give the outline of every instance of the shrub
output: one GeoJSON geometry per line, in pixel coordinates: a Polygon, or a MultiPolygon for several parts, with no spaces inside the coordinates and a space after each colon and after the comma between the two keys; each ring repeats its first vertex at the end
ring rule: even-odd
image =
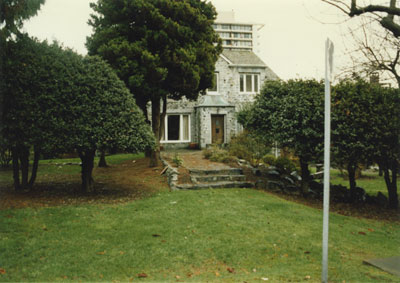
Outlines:
{"type": "Polygon", "coordinates": [[[177,167],[181,166],[183,162],[182,158],[180,157],[178,153],[175,153],[174,158],[172,160],[175,164],[177,167]]]}
{"type": "Polygon", "coordinates": [[[268,154],[264,156],[262,160],[264,164],[272,166],[274,166],[274,165],[276,161],[276,159],[274,155],[268,154]]]}
{"type": "Polygon", "coordinates": [[[231,142],[229,146],[229,154],[248,161],[254,166],[258,165],[262,159],[264,155],[271,152],[271,147],[261,140],[261,138],[249,133],[245,131],[244,132],[232,138],[231,142]]]}
{"type": "Polygon", "coordinates": [[[211,161],[218,162],[226,163],[235,162],[236,160],[236,158],[230,154],[227,150],[222,149],[217,146],[213,146],[203,151],[203,156],[211,161]]]}
{"type": "Polygon", "coordinates": [[[274,166],[280,171],[283,172],[290,174],[292,172],[297,170],[295,163],[293,161],[286,157],[278,157],[275,162],[274,166]]]}

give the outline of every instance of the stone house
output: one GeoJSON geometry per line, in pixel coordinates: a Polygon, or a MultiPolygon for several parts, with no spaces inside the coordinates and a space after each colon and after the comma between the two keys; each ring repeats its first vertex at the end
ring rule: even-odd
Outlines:
{"type": "Polygon", "coordinates": [[[217,20],[214,28],[221,38],[223,45],[223,51],[220,55],[215,66],[215,83],[212,89],[208,89],[206,95],[200,95],[197,101],[191,101],[184,99],[178,101],[168,100],[167,105],[167,113],[162,131],[161,144],[164,148],[186,148],[192,143],[197,144],[200,148],[204,148],[211,144],[229,143],[232,137],[241,132],[242,128],[236,119],[235,113],[245,104],[253,101],[265,80],[271,80],[278,79],[277,75],[253,52],[257,29],[255,24],[244,24],[234,23],[232,11],[224,20],[217,20]]]}

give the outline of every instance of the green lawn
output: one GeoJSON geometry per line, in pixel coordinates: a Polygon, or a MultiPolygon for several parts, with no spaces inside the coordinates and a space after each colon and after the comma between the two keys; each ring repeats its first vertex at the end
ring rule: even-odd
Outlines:
{"type": "MultiPolygon", "coordinates": [[[[384,195],[388,196],[386,185],[383,177],[379,176],[378,172],[364,171],[363,170],[362,175],[358,180],[357,178],[356,182],[357,186],[363,188],[366,192],[372,196],[376,196],[379,191],[383,193],[384,195]]],[[[343,176],[340,171],[336,169],[331,169],[331,184],[340,184],[349,187],[349,183],[348,179],[343,176]]],[[[397,186],[400,188],[400,178],[398,178],[397,186]]]]}
{"type": "MultiPolygon", "coordinates": [[[[164,192],[149,198],[118,205],[84,205],[34,209],[30,208],[0,211],[0,281],[127,281],[131,280],[152,281],[260,281],[267,278],[271,281],[320,281],[321,263],[322,211],[316,209],[286,201],[261,191],[245,189],[164,192]],[[144,273],[148,276],[139,280],[138,273],[144,273]]],[[[329,279],[334,282],[391,282],[399,282],[399,278],[362,263],[363,259],[398,255],[400,251],[400,224],[361,219],[332,214],[330,220],[329,279]]]]}
{"type": "MultiPolygon", "coordinates": [[[[46,179],[57,177],[57,178],[70,175],[79,175],[81,171],[80,160],[79,158],[71,158],[67,159],[56,159],[40,160],[39,164],[39,168],[37,174],[37,181],[39,182],[46,179]],[[74,163],[71,165],[63,165],[66,163],[74,163]]],[[[136,159],[140,158],[144,156],[143,154],[115,154],[115,155],[106,156],[107,164],[111,165],[114,164],[118,164],[128,160],[136,159]]],[[[13,181],[12,170],[11,168],[3,169],[0,168],[0,186],[11,185],[13,181]]],[[[95,157],[95,164],[97,165],[99,157],[95,157]]]]}

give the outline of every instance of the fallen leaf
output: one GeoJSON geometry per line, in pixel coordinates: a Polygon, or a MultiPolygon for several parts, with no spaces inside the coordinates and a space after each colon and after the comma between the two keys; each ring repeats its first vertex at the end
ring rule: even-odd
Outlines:
{"type": "Polygon", "coordinates": [[[309,280],[307,279],[311,279],[311,276],[307,275],[307,277],[306,275],[304,279],[309,280]]]}
{"type": "Polygon", "coordinates": [[[0,274],[6,274],[6,270],[2,268],[0,268],[0,274]]]}
{"type": "Polygon", "coordinates": [[[310,254],[310,251],[305,251],[304,254],[310,254]]]}
{"type": "Polygon", "coordinates": [[[257,271],[255,267],[252,271],[255,272],[257,271]]]}
{"type": "Polygon", "coordinates": [[[234,268],[232,268],[228,267],[227,270],[228,272],[233,273],[234,273],[235,269],[234,271],[234,268]]]}
{"type": "Polygon", "coordinates": [[[140,278],[145,278],[149,276],[145,273],[139,273],[137,276],[140,278]]]}
{"type": "Polygon", "coordinates": [[[177,279],[179,279],[182,278],[178,275],[174,277],[177,279]]]}
{"type": "Polygon", "coordinates": [[[191,273],[187,273],[187,277],[190,277],[188,278],[192,277],[193,274],[191,273]]]}
{"type": "Polygon", "coordinates": [[[126,252],[120,251],[120,253],[119,251],[120,255],[122,255],[126,252]]]}
{"type": "Polygon", "coordinates": [[[374,232],[374,229],[370,228],[368,228],[368,231],[373,232],[374,232]]]}
{"type": "Polygon", "coordinates": [[[269,279],[264,277],[262,278],[261,279],[261,280],[266,281],[270,280],[269,279]]]}
{"type": "Polygon", "coordinates": [[[366,233],[362,231],[359,231],[358,234],[362,235],[366,235],[366,233]]]}
{"type": "Polygon", "coordinates": [[[157,234],[152,234],[153,237],[161,237],[161,235],[157,234]]]}
{"type": "Polygon", "coordinates": [[[215,274],[217,277],[221,275],[220,274],[219,272],[215,272],[215,274]]]}
{"type": "Polygon", "coordinates": [[[288,254],[284,254],[284,255],[281,256],[283,257],[288,257],[288,254]]]}
{"type": "Polygon", "coordinates": [[[106,253],[106,251],[101,251],[103,252],[98,252],[95,254],[100,255],[105,255],[106,253]]]}

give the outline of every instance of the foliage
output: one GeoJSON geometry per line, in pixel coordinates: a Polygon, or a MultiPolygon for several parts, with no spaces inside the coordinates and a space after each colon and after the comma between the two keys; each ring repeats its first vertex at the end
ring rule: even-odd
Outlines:
{"type": "Polygon", "coordinates": [[[249,162],[254,166],[257,166],[260,162],[263,156],[267,153],[271,152],[271,147],[265,144],[263,140],[258,136],[250,133],[245,131],[232,138],[228,148],[229,154],[245,160],[249,162]]]}
{"type": "Polygon", "coordinates": [[[214,145],[204,150],[203,151],[203,155],[205,158],[215,162],[229,163],[234,162],[236,161],[236,157],[232,156],[230,152],[224,149],[223,149],[217,145],[214,145]]]}
{"type": "MultiPolygon", "coordinates": [[[[166,98],[179,99],[184,96],[190,99],[196,99],[199,92],[203,91],[212,85],[214,66],[221,50],[218,37],[211,26],[216,16],[216,11],[210,2],[195,0],[174,1],[170,0],[138,0],[129,2],[120,0],[98,0],[96,4],[92,2],[91,6],[95,12],[89,22],[95,33],[87,39],[87,46],[90,54],[97,54],[103,57],[116,71],[118,75],[126,84],[144,113],[147,113],[147,102],[151,101],[152,109],[152,127],[158,143],[160,136],[160,100],[163,99],[165,106],[167,102],[166,98]]],[[[157,162],[157,148],[153,160],[154,166],[157,162]]]]}
{"type": "Polygon", "coordinates": [[[273,166],[276,160],[276,157],[274,155],[268,154],[264,156],[262,160],[262,162],[266,165],[268,165],[273,166]]]}
{"type": "Polygon", "coordinates": [[[336,85],[333,90],[332,131],[333,158],[336,164],[343,165],[347,168],[349,174],[350,188],[352,190],[356,188],[355,174],[359,164],[367,164],[378,163],[383,168],[387,169],[385,177],[389,194],[389,198],[393,207],[398,207],[396,177],[396,173],[400,156],[400,98],[399,91],[395,89],[380,87],[382,86],[358,80],[356,81],[343,81],[336,85]],[[389,171],[392,171],[392,180],[390,180],[389,171]]]}
{"type": "Polygon", "coordinates": [[[181,157],[180,157],[178,153],[175,153],[175,154],[172,160],[178,168],[179,167],[182,165],[183,161],[181,157]]]}
{"type": "Polygon", "coordinates": [[[40,8],[42,4],[44,4],[45,0],[2,0],[0,3],[0,25],[3,27],[0,29],[0,33],[6,37],[7,37],[12,33],[17,33],[18,29],[22,27],[23,20],[25,20],[37,14],[37,12],[40,8]]]}
{"type": "Polygon", "coordinates": [[[238,117],[239,121],[246,128],[253,130],[266,140],[277,142],[278,147],[282,148],[286,147],[291,149],[300,160],[302,180],[302,192],[306,193],[310,176],[308,166],[309,162],[317,162],[322,159],[323,147],[323,117],[324,109],[323,105],[324,91],[324,85],[320,82],[313,80],[290,80],[286,82],[282,81],[267,81],[260,93],[256,98],[254,105],[249,109],[245,109],[238,117]]]}
{"type": "Polygon", "coordinates": [[[275,160],[274,164],[271,164],[274,166],[280,171],[290,174],[293,172],[297,171],[297,169],[295,163],[289,159],[290,158],[280,156],[275,160]]]}
{"type": "Polygon", "coordinates": [[[374,98],[380,95],[382,88],[374,84],[370,84],[360,80],[356,81],[345,80],[334,86],[332,96],[332,158],[335,164],[340,168],[344,168],[348,171],[350,186],[350,190],[356,189],[356,172],[359,165],[371,163],[373,154],[375,150],[371,138],[374,130],[371,126],[371,121],[375,119],[381,119],[381,116],[375,116],[374,109],[376,107],[374,98]]]}
{"type": "MultiPolygon", "coordinates": [[[[32,146],[35,152],[35,160],[34,167],[37,166],[39,153],[58,152],[77,150],[82,159],[82,174],[83,188],[88,189],[91,183],[91,168],[85,165],[92,162],[97,149],[103,150],[116,148],[133,152],[142,151],[146,146],[150,147],[155,143],[150,129],[145,122],[143,115],[127,89],[107,64],[98,57],[88,57],[84,58],[69,50],[64,50],[56,44],[49,45],[45,42],[40,43],[25,36],[14,42],[10,42],[6,80],[7,92],[4,135],[16,158],[20,158],[22,175],[22,187],[27,186],[27,168],[29,164],[29,151],[32,146]]],[[[18,178],[18,163],[16,159],[14,174],[18,178]]],[[[28,185],[32,187],[35,178],[31,178],[28,185]]],[[[20,187],[17,182],[16,188],[20,187]]]]}

